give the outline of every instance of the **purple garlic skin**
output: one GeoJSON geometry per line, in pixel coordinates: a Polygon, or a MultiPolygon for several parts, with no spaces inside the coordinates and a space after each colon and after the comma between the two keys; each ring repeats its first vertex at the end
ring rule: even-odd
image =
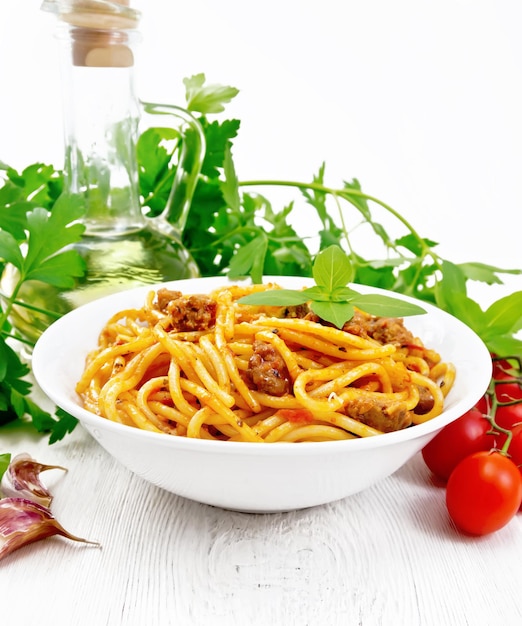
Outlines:
{"type": "Polygon", "coordinates": [[[52,501],[52,496],[48,489],[44,486],[40,479],[40,473],[46,470],[53,469],[59,469],[67,471],[64,467],[52,465],[46,465],[38,462],[26,453],[21,453],[12,459],[2,478],[0,486],[0,490],[3,495],[9,497],[23,497],[38,503],[45,507],[49,507],[52,501]]]}
{"type": "Polygon", "coordinates": [[[0,498],[0,560],[23,546],[55,535],[59,535],[71,540],[98,546],[100,544],[73,535],[64,529],[54,517],[48,508],[27,498],[15,497],[0,498]]]}

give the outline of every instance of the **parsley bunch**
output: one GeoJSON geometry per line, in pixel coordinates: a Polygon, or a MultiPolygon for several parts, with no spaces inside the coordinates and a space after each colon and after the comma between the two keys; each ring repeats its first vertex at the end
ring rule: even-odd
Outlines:
{"type": "Polygon", "coordinates": [[[83,275],[84,270],[83,261],[76,251],[65,248],[81,239],[84,228],[77,220],[82,214],[82,207],[76,202],[65,202],[60,195],[63,183],[62,176],[51,167],[40,164],[29,166],[20,174],[11,168],[0,164],[5,174],[5,181],[0,191],[0,271],[3,275],[8,264],[14,276],[12,288],[8,294],[0,291],[0,425],[16,420],[28,420],[37,431],[50,433],[50,442],[57,441],[74,428],[77,420],[59,409],[54,416],[42,409],[29,397],[32,387],[29,377],[30,367],[13,345],[30,342],[12,329],[8,318],[14,305],[33,308],[31,304],[18,302],[17,295],[23,284],[31,280],[39,280],[59,288],[73,287],[75,279],[83,275]]]}
{"type": "MultiPolygon", "coordinates": [[[[232,149],[240,128],[240,120],[219,117],[239,90],[228,86],[207,84],[203,73],[185,79],[186,107],[198,119],[206,138],[206,153],[183,235],[183,242],[195,260],[202,276],[251,277],[255,283],[268,275],[315,276],[314,306],[336,319],[341,307],[346,312],[363,297],[339,282],[332,281],[321,268],[323,251],[340,249],[349,260],[350,282],[383,288],[435,304],[465,322],[482,338],[491,352],[501,356],[522,355],[522,342],[517,335],[522,329],[522,291],[517,291],[495,302],[485,310],[467,294],[468,281],[501,284],[503,274],[522,274],[522,269],[504,269],[477,262],[456,264],[437,255],[437,243],[419,234],[403,215],[382,201],[364,192],[357,178],[334,188],[326,183],[324,163],[310,181],[264,180],[239,181],[234,165],[232,149]],[[293,227],[291,218],[307,209],[317,221],[317,237],[307,238],[293,227]],[[295,190],[296,198],[284,206],[274,206],[263,190],[278,187],[295,190]],[[359,225],[366,224],[383,253],[368,259],[366,245],[357,240],[359,225]],[[383,224],[383,216],[389,217],[402,232],[398,237],[391,236],[383,224]],[[344,306],[336,299],[339,293],[349,297],[344,306]]],[[[80,258],[65,248],[81,239],[80,206],[60,202],[64,172],[49,165],[33,164],[19,173],[0,162],[4,182],[0,189],[0,272],[8,263],[18,271],[18,283],[13,293],[0,293],[0,425],[16,419],[27,422],[41,432],[50,432],[50,442],[57,441],[74,428],[76,420],[59,410],[52,416],[38,407],[30,398],[30,369],[12,342],[27,341],[10,327],[9,313],[16,300],[17,288],[32,277],[58,287],[68,287],[83,271],[80,258]]],[[[159,215],[165,207],[176,171],[176,154],[180,148],[179,141],[172,141],[172,131],[161,127],[148,129],[140,136],[137,148],[140,190],[144,213],[151,217],[159,215]]]]}

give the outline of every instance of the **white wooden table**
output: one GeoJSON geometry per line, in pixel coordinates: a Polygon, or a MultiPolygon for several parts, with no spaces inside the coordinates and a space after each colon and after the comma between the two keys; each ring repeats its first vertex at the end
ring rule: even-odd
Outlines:
{"type": "Polygon", "coordinates": [[[100,549],[55,537],[27,546],[0,561],[0,584],[3,614],[15,626],[55,626],[62,623],[77,626],[186,626],[229,625],[314,626],[318,625],[391,626],[516,626],[522,624],[522,512],[505,528],[485,538],[467,538],[455,532],[446,513],[443,488],[433,483],[420,455],[388,479],[361,494],[324,506],[291,513],[259,515],[231,512],[189,501],[149,485],[118,464],[80,427],[54,446],[15,427],[1,430],[0,452],[28,452],[42,462],[67,466],[69,472],[48,471],[41,476],[56,496],[52,507],[58,520],[72,533],[101,543],[100,549]]]}

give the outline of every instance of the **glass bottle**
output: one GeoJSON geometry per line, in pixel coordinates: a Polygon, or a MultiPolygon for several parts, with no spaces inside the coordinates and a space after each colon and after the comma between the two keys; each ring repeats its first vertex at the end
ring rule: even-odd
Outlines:
{"type": "MultiPolygon", "coordinates": [[[[129,287],[198,276],[198,267],[180,240],[204,154],[204,137],[199,123],[187,112],[179,107],[140,102],[135,91],[134,66],[134,48],[139,39],[138,24],[139,14],[123,0],[111,2],[104,0],[45,0],[41,8],[55,12],[59,20],[58,38],[61,44],[62,80],[65,150],[64,195],[82,197],[86,207],[84,219],[85,231],[81,243],[74,245],[86,262],[86,273],[71,290],[60,290],[39,281],[25,283],[18,299],[38,308],[62,314],[92,299],[129,287]],[[141,123],[148,118],[156,126],[171,126],[180,133],[182,149],[178,160],[175,180],[164,212],[156,218],[146,218],[141,207],[136,149],[141,123]]],[[[46,315],[23,307],[16,307],[11,320],[15,328],[34,342],[53,319],[46,315]]],[[[3,289],[16,278],[12,270],[3,276],[3,289]]]]}

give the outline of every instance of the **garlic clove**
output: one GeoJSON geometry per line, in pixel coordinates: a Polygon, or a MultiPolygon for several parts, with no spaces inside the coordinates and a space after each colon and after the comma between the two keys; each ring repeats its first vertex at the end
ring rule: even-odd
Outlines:
{"type": "Polygon", "coordinates": [[[21,547],[54,535],[59,535],[71,540],[88,544],[99,546],[97,542],[90,541],[73,535],[64,529],[51,513],[49,509],[36,502],[25,498],[15,497],[0,498],[0,560],[21,547]]]}
{"type": "Polygon", "coordinates": [[[52,465],[46,465],[38,462],[29,455],[25,453],[21,453],[13,458],[3,476],[0,485],[0,489],[4,496],[11,497],[21,497],[29,499],[49,508],[52,501],[52,496],[48,489],[44,486],[40,480],[40,473],[46,470],[53,469],[59,469],[67,471],[64,467],[52,465]]]}

